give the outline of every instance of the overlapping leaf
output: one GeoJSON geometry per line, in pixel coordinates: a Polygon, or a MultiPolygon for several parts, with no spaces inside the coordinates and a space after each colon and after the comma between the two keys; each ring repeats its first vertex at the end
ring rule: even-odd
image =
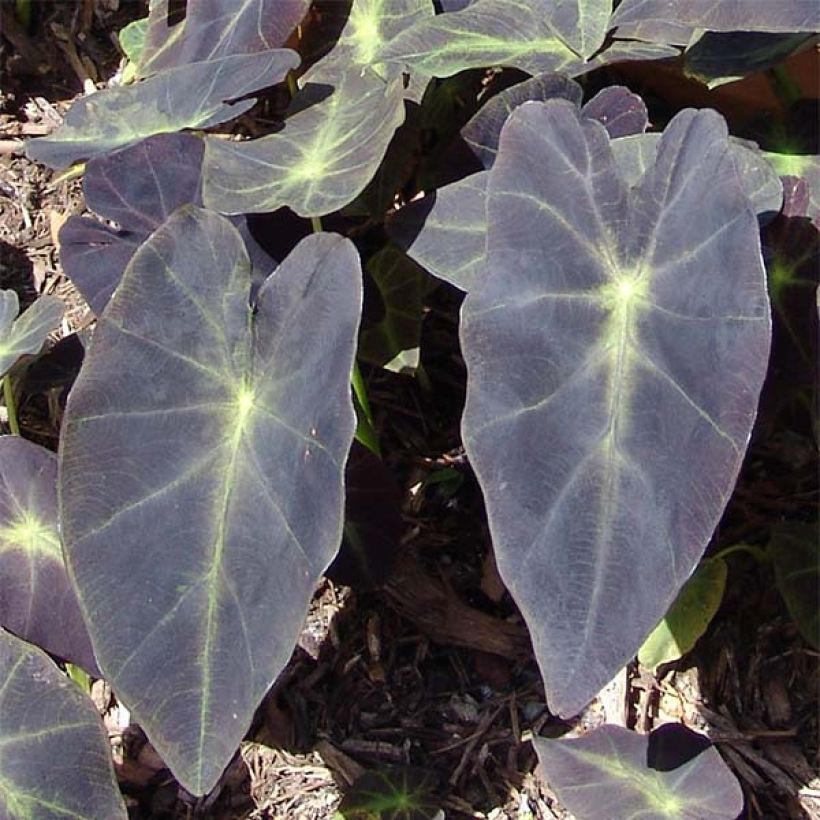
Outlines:
{"type": "MultiPolygon", "coordinates": [[[[100,216],[116,223],[116,227],[92,218],[71,216],[60,231],[60,253],[64,270],[95,313],[100,314],[120,280],[128,263],[137,249],[171,213],[183,204],[201,205],[203,138],[187,134],[160,134],[114,153],[91,160],[87,165],[83,180],[83,189],[87,205],[100,216]]],[[[276,264],[255,242],[249,232],[244,218],[237,217],[232,220],[242,234],[257,276],[262,279],[274,269],[276,264]]]]}
{"type": "Polygon", "coordinates": [[[169,20],[172,4],[167,0],[151,0],[145,47],[140,61],[139,74],[143,77],[177,66],[241,54],[251,54],[284,46],[290,35],[305,15],[310,4],[308,0],[188,0],[184,21],[169,20]]]}
{"type": "Polygon", "coordinates": [[[24,820],[101,820],[126,820],[127,814],[113,771],[109,742],[94,705],[69,678],[64,675],[43,652],[0,629],[0,795],[0,817],[24,820]]]}
{"type": "Polygon", "coordinates": [[[230,56],[172,68],[137,84],[111,88],[80,98],[69,110],[62,125],[52,135],[27,142],[28,158],[55,168],[60,168],[139,141],[153,134],[173,132],[187,128],[208,128],[237,116],[254,105],[253,99],[231,102],[282,80],[290,69],[298,65],[298,54],[286,49],[278,49],[256,54],[230,56]]]}
{"type": "Polygon", "coordinates": [[[286,205],[302,216],[320,216],[337,210],[352,201],[366,186],[376,171],[395,131],[405,118],[402,95],[396,93],[400,78],[388,84],[371,71],[352,69],[341,76],[329,97],[288,117],[282,131],[256,140],[237,142],[207,139],[204,166],[204,199],[207,206],[225,213],[240,213],[270,211],[286,205]]]}
{"type": "Polygon", "coordinates": [[[338,236],[322,233],[304,239],[259,290],[253,311],[249,308],[250,264],[240,235],[223,217],[184,205],[136,253],[100,321],[65,413],[60,480],[60,517],[67,560],[89,622],[96,656],[105,675],[185,788],[199,795],[212,787],[245,733],[257,704],[289,658],[316,582],[338,549],[342,534],[343,468],[355,425],[349,385],[361,304],[361,270],[353,244],[338,236]]]}
{"type": "Polygon", "coordinates": [[[523,104],[507,121],[488,187],[487,277],[469,294],[462,311],[462,347],[468,368],[468,389],[462,437],[485,496],[499,569],[528,623],[552,711],[565,715],[575,714],[630,658],[667,609],[698,561],[731,492],[747,443],[766,366],[771,331],[756,217],[741,189],[723,121],[713,112],[682,111],[664,132],[654,164],[632,191],[619,175],[603,127],[581,117],[569,102],[523,104]],[[635,566],[653,582],[635,585],[635,566]]]}
{"type": "Polygon", "coordinates": [[[0,440],[0,609],[0,626],[57,656],[79,665],[92,674],[99,675],[82,615],[63,562],[57,519],[57,459],[53,453],[18,436],[2,436],[0,440]]]}
{"type": "Polygon", "coordinates": [[[16,292],[9,290],[0,290],[0,376],[10,369],[21,356],[37,354],[50,333],[58,326],[64,311],[64,304],[59,298],[51,296],[41,296],[26,310],[18,318],[19,302],[16,292]]]}
{"type": "Polygon", "coordinates": [[[614,818],[642,818],[646,820],[735,820],[743,809],[743,794],[739,784],[716,750],[706,738],[681,725],[666,724],[649,735],[640,735],[618,726],[605,725],[578,738],[567,740],[551,740],[535,737],[533,741],[543,774],[565,807],[577,817],[586,820],[610,820],[614,818]]]}

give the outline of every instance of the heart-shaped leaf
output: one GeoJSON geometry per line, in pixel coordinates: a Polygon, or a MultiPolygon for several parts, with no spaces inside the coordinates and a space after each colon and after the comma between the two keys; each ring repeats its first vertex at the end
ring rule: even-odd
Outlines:
{"type": "Polygon", "coordinates": [[[402,80],[387,84],[373,72],[354,69],[342,75],[329,97],[290,116],[281,132],[254,140],[241,142],[207,139],[204,167],[204,199],[207,206],[225,213],[239,213],[271,211],[286,205],[303,217],[321,216],[336,211],[353,200],[366,186],[376,171],[395,131],[404,119],[404,104],[401,94],[395,92],[402,80]]]}
{"type": "Polygon", "coordinates": [[[2,436],[0,440],[0,590],[0,626],[55,655],[78,665],[99,678],[99,673],[76,596],[66,572],[60,542],[57,514],[57,459],[53,453],[18,436],[2,436]]]}
{"type": "Polygon", "coordinates": [[[528,623],[552,711],[573,715],[632,657],[694,569],[728,500],[747,444],[768,359],[770,324],[757,221],[739,182],[724,123],[714,112],[685,111],[673,119],[662,137],[654,164],[633,190],[621,179],[602,125],[582,118],[572,104],[561,100],[519,106],[505,125],[488,186],[487,274],[462,306],[462,347],[468,368],[468,391],[463,423],[463,441],[484,493],[499,570],[528,623]],[[652,583],[634,584],[637,566],[652,583]]]}
{"type": "Polygon", "coordinates": [[[16,292],[9,290],[0,290],[0,376],[10,369],[21,356],[37,354],[50,333],[58,326],[64,311],[64,305],[59,298],[51,296],[42,296],[18,317],[19,301],[16,292]]]}
{"type": "Polygon", "coordinates": [[[137,84],[111,88],[78,99],[67,113],[64,124],[49,136],[29,141],[26,150],[29,158],[56,169],[138,142],[153,134],[178,131],[187,128],[208,128],[238,116],[251,108],[255,101],[249,98],[233,103],[229,102],[281,81],[298,63],[298,54],[287,49],[277,49],[256,54],[230,56],[214,60],[193,63],[170,69],[137,84]]]}
{"type": "Polygon", "coordinates": [[[183,785],[198,795],[212,788],[249,726],[255,708],[289,658],[316,583],[340,546],[343,517],[343,470],[355,423],[349,387],[361,304],[361,268],[352,243],[331,233],[305,238],[260,289],[253,309],[249,308],[250,264],[240,235],[224,217],[184,205],[136,253],[99,323],[65,413],[60,476],[60,517],[67,560],[87,617],[96,655],[105,676],[183,785]]]}
{"type": "Polygon", "coordinates": [[[80,820],[126,820],[127,814],[114,774],[108,738],[92,702],[43,652],[0,629],[0,775],[0,816],[7,818],[36,818],[40,820],[64,820],[71,817],[80,820]]]}
{"type": "Polygon", "coordinates": [[[649,735],[640,735],[618,726],[607,725],[571,740],[533,739],[543,774],[565,807],[581,820],[611,820],[615,818],[642,818],[646,820],[735,820],[743,809],[743,795],[739,783],[706,737],[679,725],[666,724],[649,735]]]}

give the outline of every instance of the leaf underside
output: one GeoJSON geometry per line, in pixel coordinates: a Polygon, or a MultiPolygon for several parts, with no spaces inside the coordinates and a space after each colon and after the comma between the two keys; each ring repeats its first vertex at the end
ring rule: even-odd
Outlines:
{"type": "Polygon", "coordinates": [[[0,626],[55,655],[79,665],[93,675],[100,676],[76,596],[66,573],[59,536],[57,512],[57,459],[53,453],[18,436],[2,436],[0,440],[0,590],[0,626]]]}
{"type": "Polygon", "coordinates": [[[0,795],[0,816],[17,820],[100,820],[126,820],[127,814],[114,774],[108,738],[94,705],[68,677],[61,672],[43,652],[0,629],[0,795]]]}
{"type": "Polygon", "coordinates": [[[304,239],[259,290],[254,311],[249,310],[250,266],[240,235],[222,216],[184,205],[136,253],[101,319],[66,408],[60,476],[60,511],[66,555],[88,620],[97,657],[103,672],[182,784],[197,795],[210,790],[246,732],[256,706],[289,658],[315,585],[340,545],[343,513],[343,469],[355,425],[349,385],[361,304],[361,269],[351,242],[323,233],[304,239]]]}
{"type": "Polygon", "coordinates": [[[743,794],[737,781],[716,750],[706,738],[680,725],[666,725],[648,735],[640,735],[618,726],[606,725],[577,738],[566,740],[533,739],[543,774],[565,807],[576,816],[585,820],[662,820],[669,817],[678,820],[735,820],[743,809],[743,794]]]}
{"type": "Polygon", "coordinates": [[[738,183],[723,121],[713,112],[682,111],[664,132],[654,164],[631,191],[620,177],[603,127],[581,117],[569,102],[553,101],[520,106],[506,124],[488,186],[487,272],[478,289],[470,292],[463,308],[461,339],[468,370],[468,393],[462,427],[464,443],[484,493],[499,569],[528,623],[552,710],[564,716],[578,712],[636,651],[693,570],[729,497],[747,444],[768,359],[770,320],[756,218],[738,183]],[[636,567],[651,583],[635,584],[636,567]]]}

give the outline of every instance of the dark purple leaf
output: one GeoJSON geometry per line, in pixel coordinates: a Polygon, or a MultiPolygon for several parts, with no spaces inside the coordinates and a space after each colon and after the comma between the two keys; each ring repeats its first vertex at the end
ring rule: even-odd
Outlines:
{"type": "Polygon", "coordinates": [[[644,133],[649,125],[647,107],[641,97],[622,86],[610,86],[601,91],[582,107],[581,113],[588,118],[597,120],[603,124],[611,138],[615,138],[644,133]]]}
{"type": "Polygon", "coordinates": [[[0,440],[0,599],[0,626],[55,655],[78,665],[98,678],[99,673],[77,599],[66,572],[61,549],[57,515],[57,459],[53,453],[18,436],[2,436],[0,440]]]}
{"type": "Polygon", "coordinates": [[[743,793],[737,780],[707,738],[681,725],[667,724],[648,735],[640,735],[618,726],[606,725],[574,739],[554,740],[538,737],[533,740],[543,775],[566,808],[581,820],[611,820],[615,818],[644,818],[650,820],[673,818],[680,820],[735,820],[743,809],[743,793]]]}
{"type": "Polygon", "coordinates": [[[0,816],[14,820],[18,818],[35,818],[39,820],[99,820],[127,820],[128,816],[114,775],[109,740],[93,703],[43,652],[0,629],[0,735],[3,753],[0,757],[0,816]]]}
{"type": "Polygon", "coordinates": [[[291,655],[315,585],[339,548],[343,521],[343,468],[356,425],[349,386],[361,303],[361,268],[353,244],[334,234],[316,234],[302,241],[260,288],[253,311],[249,307],[252,269],[240,235],[223,216],[183,205],[139,248],[99,322],[64,417],[60,480],[60,517],[67,560],[88,620],[95,651],[102,671],[184,787],[199,795],[212,788],[246,732],[256,707],[291,655]]]}
{"type": "Polygon", "coordinates": [[[306,14],[310,4],[309,0],[188,0],[184,21],[169,22],[169,0],[153,0],[150,8],[145,45],[139,64],[139,75],[143,77],[177,66],[236,55],[252,54],[284,46],[290,35],[306,14]]]}
{"type": "Polygon", "coordinates": [[[507,120],[488,188],[487,274],[462,306],[462,347],[468,368],[468,391],[463,423],[463,441],[484,493],[499,569],[528,623],[552,711],[572,716],[632,657],[694,569],[726,504],[745,452],[768,359],[770,321],[756,217],[741,189],[723,120],[711,111],[685,111],[675,117],[662,137],[655,162],[633,190],[620,177],[603,127],[581,117],[570,102],[525,103],[507,120]],[[634,584],[634,567],[640,566],[651,584],[634,584]]]}
{"type": "Polygon", "coordinates": [[[385,767],[365,773],[356,780],[345,794],[337,812],[343,820],[429,820],[436,820],[442,816],[440,802],[434,794],[439,785],[437,775],[430,770],[408,767],[385,767]]]}
{"type": "Polygon", "coordinates": [[[177,131],[187,128],[205,129],[229,120],[249,110],[255,103],[254,98],[231,102],[283,80],[288,71],[298,65],[298,55],[286,48],[256,54],[229,56],[216,60],[193,63],[170,69],[137,84],[109,88],[78,99],[69,110],[62,125],[52,135],[28,141],[26,151],[29,158],[55,168],[61,168],[138,142],[154,134],[177,131]]]}
{"type": "Polygon", "coordinates": [[[401,492],[392,474],[381,459],[364,446],[354,441],[345,470],[345,534],[341,548],[326,574],[337,583],[348,585],[360,591],[374,589],[381,585],[389,575],[398,552],[402,523],[400,512],[401,492]]]}
{"type": "MultiPolygon", "coordinates": [[[[201,179],[204,144],[200,137],[186,134],[161,134],[149,138],[136,145],[90,161],[84,174],[83,189],[88,207],[102,217],[117,223],[117,228],[86,217],[70,217],[60,232],[61,259],[64,270],[95,313],[100,315],[137,248],[175,210],[183,204],[202,205],[201,179]]],[[[273,270],[275,262],[264,254],[250,237],[243,218],[234,221],[245,239],[255,269],[262,278],[273,270]]]]}

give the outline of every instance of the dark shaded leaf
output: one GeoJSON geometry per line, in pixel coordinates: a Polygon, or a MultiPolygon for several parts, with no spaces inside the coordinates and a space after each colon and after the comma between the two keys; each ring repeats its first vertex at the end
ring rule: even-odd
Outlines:
{"type": "Polygon", "coordinates": [[[644,133],[649,126],[648,113],[645,103],[640,96],[621,86],[610,86],[602,90],[583,106],[581,113],[588,118],[597,120],[603,124],[611,138],[615,138],[644,133]]]}
{"type": "Polygon", "coordinates": [[[717,558],[703,561],[680,591],[671,608],[643,644],[638,653],[638,661],[653,672],[659,665],[677,660],[692,649],[708,627],[718,610],[723,599],[728,569],[724,560],[717,558]]]}
{"type": "Polygon", "coordinates": [[[461,131],[462,137],[481,162],[484,168],[490,168],[494,162],[501,130],[511,112],[517,107],[527,101],[545,101],[549,99],[559,98],[568,100],[580,107],[584,90],[575,82],[558,74],[543,74],[521,82],[495,95],[474,115],[461,131]]]}
{"type": "Polygon", "coordinates": [[[618,726],[606,725],[574,739],[564,740],[533,739],[543,774],[565,807],[581,820],[610,820],[617,818],[696,820],[735,820],[743,809],[743,793],[737,780],[707,738],[681,726],[666,725],[648,735],[640,735],[618,726]]]}
{"type": "MultiPolygon", "coordinates": [[[[816,37],[804,34],[775,34],[759,32],[708,32],[685,51],[686,74],[705,83],[711,88],[739,79],[750,73],[765,70],[781,62],[789,56],[816,41],[816,37]]],[[[820,16],[818,16],[818,27],[820,27],[820,16]]]]}
{"type": "Polygon", "coordinates": [[[59,324],[64,312],[64,304],[60,298],[52,296],[41,296],[18,317],[19,301],[16,292],[9,290],[0,290],[0,376],[10,369],[20,357],[38,353],[49,335],[59,324]]]}
{"type": "Polygon", "coordinates": [[[330,233],[305,238],[260,289],[254,311],[249,311],[250,265],[240,234],[222,216],[184,205],[135,254],[112,300],[100,318],[81,373],[70,396],[64,422],[60,482],[60,517],[67,560],[87,617],[100,668],[182,784],[197,795],[210,789],[237,748],[257,705],[290,656],[316,582],[339,548],[343,520],[343,467],[356,425],[349,390],[361,299],[361,269],[351,242],[330,233]]]}
{"type": "Polygon", "coordinates": [[[777,586],[787,606],[791,616],[804,638],[815,648],[820,648],[820,542],[818,538],[818,523],[783,522],[773,526],[767,551],[773,562],[777,586]]]}
{"type": "Polygon", "coordinates": [[[344,820],[434,820],[444,816],[439,806],[440,802],[433,794],[438,785],[438,779],[435,773],[424,769],[407,767],[385,767],[375,771],[367,772],[356,780],[344,796],[338,810],[344,820]]]}
{"type": "Polygon", "coordinates": [[[256,54],[232,56],[173,68],[137,84],[110,88],[78,99],[66,114],[64,123],[51,135],[26,142],[26,151],[29,158],[56,169],[138,142],[153,134],[178,131],[187,128],[208,128],[238,116],[251,108],[255,101],[248,99],[233,103],[228,102],[281,81],[298,63],[298,55],[286,48],[256,54]]]}
{"type": "Polygon", "coordinates": [[[404,104],[401,94],[396,93],[400,78],[390,86],[371,72],[354,69],[342,75],[329,98],[289,116],[282,131],[254,140],[236,143],[207,138],[204,166],[204,199],[207,206],[226,213],[268,212],[285,205],[303,217],[320,216],[337,210],[351,202],[366,186],[376,172],[394,132],[404,119],[404,104]]]}
{"type": "Polygon", "coordinates": [[[393,475],[381,459],[364,446],[354,440],[345,470],[345,535],[339,552],[326,573],[334,582],[350,586],[359,591],[375,589],[388,578],[398,553],[402,522],[400,513],[401,492],[393,475]]]}
{"type": "Polygon", "coordinates": [[[816,0],[778,0],[774,3],[768,0],[623,0],[614,13],[611,22],[612,27],[637,25],[661,27],[671,35],[670,26],[681,32],[686,28],[728,32],[739,31],[787,32],[816,31],[820,21],[816,0]]]}
{"type": "Polygon", "coordinates": [[[507,121],[488,188],[487,276],[462,306],[462,348],[468,368],[468,392],[462,427],[465,446],[483,490],[499,569],[529,625],[552,712],[572,716],[628,661],[667,610],[699,559],[731,493],[747,443],[768,358],[770,322],[756,218],[740,188],[723,120],[712,112],[685,111],[673,119],[662,138],[654,165],[632,191],[620,178],[602,125],[582,118],[569,102],[525,103],[507,121]],[[634,584],[636,565],[653,583],[634,584]]]}
{"type": "Polygon", "coordinates": [[[477,284],[485,263],[486,213],[486,189],[489,172],[483,171],[441,188],[433,194],[400,209],[388,222],[388,232],[397,244],[406,250],[407,254],[432,274],[462,290],[469,291],[477,284]]]}
{"type": "Polygon", "coordinates": [[[0,626],[55,655],[78,665],[99,678],[99,673],[77,599],[66,572],[60,542],[57,514],[57,459],[53,453],[18,436],[2,436],[0,440],[0,590],[0,626]]]}
{"type": "MultiPolygon", "coordinates": [[[[202,138],[187,134],[160,134],[114,153],[91,160],[87,165],[83,181],[83,189],[87,205],[100,216],[117,223],[117,227],[112,227],[97,220],[84,217],[70,217],[60,231],[61,260],[65,272],[97,315],[102,312],[135,251],[171,213],[183,204],[202,204],[201,179],[204,144],[202,138]]],[[[233,222],[243,235],[256,275],[263,279],[277,264],[258,247],[248,232],[244,219],[236,218],[233,222]]]]}
{"type": "Polygon", "coordinates": [[[361,360],[373,365],[388,367],[399,355],[415,350],[416,360],[420,343],[424,296],[430,291],[432,281],[421,267],[396,246],[388,244],[370,259],[366,266],[367,273],[378,289],[384,306],[384,314],[376,324],[362,329],[357,354],[361,360]]]}
{"type": "Polygon", "coordinates": [[[114,774],[108,738],[92,701],[39,650],[0,629],[0,742],[2,749],[0,760],[0,816],[10,819],[33,818],[40,820],[100,820],[126,820],[127,814],[114,774]]]}
{"type": "Polygon", "coordinates": [[[181,65],[239,55],[254,54],[283,46],[305,15],[310,4],[309,0],[187,0],[185,20],[168,25],[169,0],[151,0],[145,52],[141,60],[139,74],[143,77],[181,65]]]}
{"type": "MultiPolygon", "coordinates": [[[[807,153],[777,153],[768,151],[764,153],[765,157],[782,177],[797,177],[804,180],[808,197],[801,215],[807,216],[820,230],[820,155],[807,153]]],[[[793,207],[791,215],[799,215],[793,207]]]]}
{"type": "Polygon", "coordinates": [[[441,14],[415,24],[402,32],[386,46],[382,54],[384,60],[406,64],[433,76],[448,77],[466,69],[500,65],[519,68],[532,74],[551,72],[575,73],[583,68],[583,59],[558,35],[542,5],[524,0],[476,0],[462,11],[441,14]]]}

